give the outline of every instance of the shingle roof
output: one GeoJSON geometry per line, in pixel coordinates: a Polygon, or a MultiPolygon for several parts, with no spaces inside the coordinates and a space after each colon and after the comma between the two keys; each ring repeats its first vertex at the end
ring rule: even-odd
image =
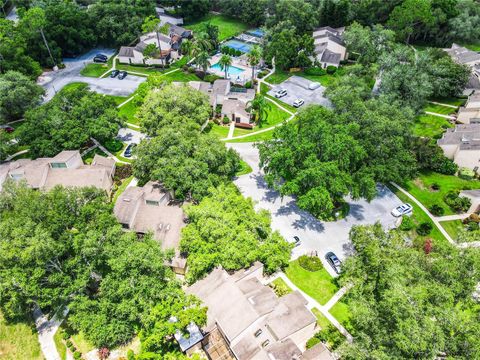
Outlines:
{"type": "Polygon", "coordinates": [[[122,46],[119,51],[119,52],[118,56],[125,57],[134,57],[134,51],[133,53],[134,48],[132,47],[128,47],[122,46]]]}
{"type": "Polygon", "coordinates": [[[321,61],[327,63],[334,64],[338,66],[340,64],[341,54],[333,52],[327,49],[325,49],[321,57],[321,61]]]}
{"type": "Polygon", "coordinates": [[[452,47],[449,49],[444,49],[453,59],[462,64],[471,63],[469,62],[478,61],[480,62],[480,54],[474,51],[468,49],[457,44],[452,44],[452,47]]]}

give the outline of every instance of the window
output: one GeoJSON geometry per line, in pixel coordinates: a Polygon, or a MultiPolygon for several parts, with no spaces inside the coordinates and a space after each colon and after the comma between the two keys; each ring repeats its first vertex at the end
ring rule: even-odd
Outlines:
{"type": "Polygon", "coordinates": [[[13,180],[17,181],[23,179],[24,176],[23,173],[21,174],[10,174],[10,176],[13,180]]]}
{"type": "Polygon", "coordinates": [[[257,337],[261,335],[262,334],[262,330],[260,329],[258,329],[254,334],[255,337],[257,337]]]}
{"type": "Polygon", "coordinates": [[[262,347],[266,347],[269,343],[269,340],[268,339],[266,340],[262,343],[262,347]]]}
{"type": "Polygon", "coordinates": [[[146,200],[146,204],[149,205],[155,206],[159,206],[159,202],[158,201],[146,200]]]}
{"type": "Polygon", "coordinates": [[[49,164],[51,165],[51,168],[67,168],[67,167],[66,163],[60,162],[62,163],[53,163],[49,164]]]}

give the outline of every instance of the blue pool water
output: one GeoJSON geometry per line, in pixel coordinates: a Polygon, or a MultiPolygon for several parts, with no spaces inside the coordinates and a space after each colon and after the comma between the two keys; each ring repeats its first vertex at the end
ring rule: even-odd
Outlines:
{"type": "MultiPolygon", "coordinates": [[[[232,76],[236,76],[242,74],[245,70],[242,69],[234,66],[229,66],[227,72],[228,74],[232,76]]],[[[217,63],[210,67],[211,70],[223,71],[222,68],[219,63],[217,63]]]]}
{"type": "Polygon", "coordinates": [[[223,46],[227,46],[233,48],[242,52],[245,53],[249,52],[252,46],[252,45],[249,44],[242,41],[237,40],[233,39],[234,40],[230,40],[224,43],[223,46]]]}

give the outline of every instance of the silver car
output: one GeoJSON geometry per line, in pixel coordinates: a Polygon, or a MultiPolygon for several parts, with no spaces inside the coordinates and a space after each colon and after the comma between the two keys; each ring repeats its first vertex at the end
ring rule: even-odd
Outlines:
{"type": "Polygon", "coordinates": [[[409,215],[413,212],[413,208],[410,204],[406,203],[403,204],[395,208],[391,211],[391,214],[395,217],[399,217],[405,215],[409,215]]]}

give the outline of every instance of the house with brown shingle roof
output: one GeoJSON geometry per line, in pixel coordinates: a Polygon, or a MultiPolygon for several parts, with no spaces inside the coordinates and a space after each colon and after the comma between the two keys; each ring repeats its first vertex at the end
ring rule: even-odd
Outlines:
{"type": "Polygon", "coordinates": [[[209,354],[209,358],[247,360],[281,360],[302,359],[303,353],[307,353],[306,359],[312,359],[305,350],[307,341],[319,330],[316,323],[316,318],[307,307],[307,301],[297,290],[279,298],[272,289],[262,283],[263,275],[263,264],[256,262],[249,268],[230,274],[221,268],[216,268],[208,275],[186,289],[186,293],[196,295],[207,307],[207,323],[203,330],[205,335],[202,344],[204,350],[209,354]]]}
{"type": "Polygon", "coordinates": [[[53,158],[23,159],[5,163],[0,165],[0,191],[4,182],[10,179],[16,181],[24,181],[31,187],[35,189],[48,190],[58,185],[66,187],[87,187],[92,186],[104,190],[110,195],[113,183],[113,178],[115,171],[115,160],[96,154],[92,161],[91,165],[84,164],[79,151],[62,151],[53,158]]]}
{"type": "Polygon", "coordinates": [[[149,232],[153,234],[154,239],[158,241],[163,250],[173,250],[175,255],[168,264],[177,274],[184,274],[186,269],[186,258],[182,257],[179,252],[179,247],[181,230],[185,225],[184,220],[185,216],[182,209],[178,205],[172,204],[172,195],[167,191],[157,182],[149,182],[142,187],[132,186],[127,188],[118,198],[114,207],[114,213],[119,222],[126,229],[130,229],[140,235],[143,235],[149,232]]]}

